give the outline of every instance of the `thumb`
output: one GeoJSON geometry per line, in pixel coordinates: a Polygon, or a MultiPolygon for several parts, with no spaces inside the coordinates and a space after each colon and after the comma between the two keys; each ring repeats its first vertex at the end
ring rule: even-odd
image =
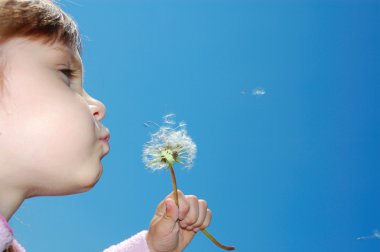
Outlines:
{"type": "Polygon", "coordinates": [[[163,218],[164,220],[173,224],[173,225],[177,222],[178,218],[179,211],[173,199],[169,198],[168,198],[164,200],[165,208],[165,212],[163,218]]]}

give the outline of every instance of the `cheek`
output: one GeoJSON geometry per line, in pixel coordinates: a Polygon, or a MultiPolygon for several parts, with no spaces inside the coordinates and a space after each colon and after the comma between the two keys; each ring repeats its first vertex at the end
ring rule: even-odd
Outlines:
{"type": "Polygon", "coordinates": [[[12,149],[17,150],[17,157],[20,161],[22,166],[27,165],[29,170],[33,172],[38,171],[44,174],[66,176],[73,176],[73,172],[80,172],[82,167],[89,163],[89,159],[93,159],[97,138],[95,123],[88,106],[82,98],[69,90],[67,93],[61,93],[55,96],[55,91],[52,89],[49,95],[43,94],[39,97],[38,93],[35,93],[33,99],[31,97],[23,99],[18,105],[18,111],[14,114],[11,131],[12,141],[11,140],[12,149]]]}
{"type": "Polygon", "coordinates": [[[71,98],[67,102],[51,104],[53,105],[43,115],[42,113],[38,115],[39,120],[33,120],[32,127],[29,128],[28,136],[33,142],[37,142],[40,147],[40,151],[47,154],[48,156],[47,160],[63,162],[83,163],[91,154],[96,140],[95,123],[87,105],[84,101],[81,101],[79,97],[78,97],[71,102],[71,98]]]}

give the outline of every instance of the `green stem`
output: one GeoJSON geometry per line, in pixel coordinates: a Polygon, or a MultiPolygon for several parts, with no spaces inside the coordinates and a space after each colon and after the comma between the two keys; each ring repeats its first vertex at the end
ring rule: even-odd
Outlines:
{"type": "Polygon", "coordinates": [[[172,164],[169,164],[169,168],[171,173],[172,183],[174,195],[174,199],[177,206],[178,207],[179,207],[178,194],[176,179],[173,167],[172,168],[172,164]]]}
{"type": "Polygon", "coordinates": [[[222,244],[211,235],[206,229],[202,229],[201,231],[216,245],[221,248],[225,250],[235,250],[235,247],[233,246],[226,246],[222,244]]]}
{"type": "MultiPolygon", "coordinates": [[[[172,164],[169,164],[169,168],[171,173],[173,190],[174,194],[174,199],[177,206],[178,207],[179,207],[178,196],[177,186],[176,179],[173,167],[172,168],[172,164]]],[[[223,245],[210,234],[206,229],[202,229],[201,231],[217,246],[225,250],[235,250],[235,247],[231,246],[227,246],[223,245]]]]}

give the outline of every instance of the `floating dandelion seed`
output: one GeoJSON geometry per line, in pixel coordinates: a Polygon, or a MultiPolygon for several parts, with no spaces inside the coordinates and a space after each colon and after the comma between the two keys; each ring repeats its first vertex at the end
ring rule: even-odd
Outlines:
{"type": "MultiPolygon", "coordinates": [[[[181,122],[178,126],[174,128],[175,122],[173,119],[174,114],[168,114],[163,117],[165,125],[160,127],[158,131],[151,135],[151,140],[144,145],[143,152],[143,162],[145,163],[146,167],[152,170],[169,169],[171,174],[174,197],[176,205],[179,206],[176,179],[173,166],[176,162],[188,168],[191,168],[196,155],[196,145],[188,135],[185,122],[181,122]]],[[[220,243],[204,228],[202,232],[213,242],[219,247],[226,250],[234,250],[235,248],[231,246],[225,246],[220,243]]]]}
{"type": "Polygon", "coordinates": [[[254,89],[252,92],[253,95],[258,96],[265,95],[266,93],[267,92],[263,89],[257,88],[258,89],[254,89]]]}
{"type": "Polygon", "coordinates": [[[174,126],[175,122],[173,118],[175,117],[175,114],[171,113],[172,114],[168,114],[164,116],[163,115],[164,123],[169,124],[173,124],[174,126]]]}
{"type": "Polygon", "coordinates": [[[380,239],[380,231],[376,230],[374,230],[372,235],[368,236],[362,236],[357,238],[357,240],[361,240],[374,239],[380,239]]]}
{"type": "Polygon", "coordinates": [[[375,238],[379,238],[380,240],[380,231],[376,230],[375,230],[373,235],[375,238]]]}
{"type": "Polygon", "coordinates": [[[258,96],[262,96],[266,94],[266,91],[264,89],[260,88],[255,88],[250,91],[247,89],[243,89],[241,92],[242,95],[249,95],[258,96]]]}
{"type": "Polygon", "coordinates": [[[249,92],[245,89],[243,89],[241,92],[242,95],[245,95],[249,92]]]}
{"type": "Polygon", "coordinates": [[[149,126],[154,125],[158,127],[159,129],[160,126],[156,123],[152,121],[146,121],[144,124],[145,127],[151,127],[149,126]]]}

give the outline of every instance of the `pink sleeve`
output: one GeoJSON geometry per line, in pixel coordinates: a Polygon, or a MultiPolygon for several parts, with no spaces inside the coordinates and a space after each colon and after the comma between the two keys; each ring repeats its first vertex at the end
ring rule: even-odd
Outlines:
{"type": "Polygon", "coordinates": [[[12,243],[13,239],[13,232],[8,223],[7,224],[7,220],[0,214],[0,251],[2,251],[9,247],[12,243]]]}
{"type": "Polygon", "coordinates": [[[22,246],[14,239],[13,241],[12,248],[13,248],[15,252],[26,252],[25,248],[22,246]]]}
{"type": "Polygon", "coordinates": [[[104,250],[103,252],[150,252],[146,241],[146,237],[147,231],[142,231],[137,234],[126,240],[118,244],[112,246],[104,250]]]}
{"type": "Polygon", "coordinates": [[[0,251],[2,251],[6,249],[10,246],[12,245],[14,251],[19,252],[25,252],[25,250],[13,237],[13,232],[7,221],[4,216],[3,217],[0,213],[0,251]]]}

